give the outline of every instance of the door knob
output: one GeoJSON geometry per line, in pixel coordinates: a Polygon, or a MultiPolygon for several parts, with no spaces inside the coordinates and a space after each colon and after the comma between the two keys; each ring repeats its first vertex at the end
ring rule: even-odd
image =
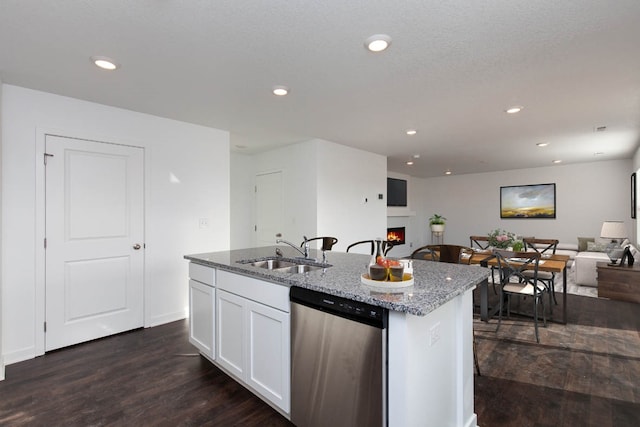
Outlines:
{"type": "Polygon", "coordinates": [[[139,250],[141,247],[141,245],[139,244],[135,244],[133,247],[134,250],[139,250]]]}

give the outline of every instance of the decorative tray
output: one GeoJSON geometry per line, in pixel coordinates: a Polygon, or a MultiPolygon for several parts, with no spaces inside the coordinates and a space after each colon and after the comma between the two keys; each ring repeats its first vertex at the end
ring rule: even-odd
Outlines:
{"type": "Polygon", "coordinates": [[[403,281],[379,281],[371,279],[368,273],[363,273],[361,276],[361,282],[366,285],[376,287],[376,288],[395,289],[409,287],[414,285],[414,280],[413,276],[409,273],[403,273],[403,281]]]}

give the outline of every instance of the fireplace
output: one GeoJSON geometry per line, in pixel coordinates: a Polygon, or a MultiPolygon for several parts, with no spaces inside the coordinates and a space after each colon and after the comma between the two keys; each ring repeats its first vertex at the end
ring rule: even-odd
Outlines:
{"type": "Polygon", "coordinates": [[[386,240],[394,243],[394,245],[400,245],[405,244],[405,227],[396,227],[392,228],[387,228],[387,236],[386,240]]]}

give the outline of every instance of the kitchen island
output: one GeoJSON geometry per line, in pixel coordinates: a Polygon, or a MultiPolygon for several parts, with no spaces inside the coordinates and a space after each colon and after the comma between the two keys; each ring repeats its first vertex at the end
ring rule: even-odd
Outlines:
{"type": "MultiPolygon", "coordinates": [[[[476,426],[476,419],[473,409],[473,379],[472,290],[489,276],[489,271],[483,267],[414,261],[413,270],[414,286],[402,289],[387,289],[383,287],[371,287],[362,283],[360,277],[366,270],[370,257],[365,255],[328,252],[327,267],[303,273],[269,270],[251,265],[253,261],[275,256],[275,246],[185,256],[190,262],[191,288],[196,289],[190,295],[192,324],[195,318],[211,319],[212,325],[203,329],[213,340],[210,345],[198,346],[203,354],[269,403],[284,415],[289,417],[288,360],[289,307],[285,300],[289,287],[296,286],[389,309],[387,353],[388,368],[387,417],[389,426],[476,426]],[[259,330],[272,335],[262,342],[250,342],[253,335],[246,328],[250,318],[269,319],[272,324],[259,330]],[[278,369],[270,369],[261,376],[252,374],[251,369],[260,369],[250,359],[260,347],[278,369]],[[207,316],[204,301],[217,301],[207,316]],[[232,323],[245,324],[245,330],[229,330],[232,323]],[[238,322],[230,322],[227,316],[235,313],[238,322]],[[209,280],[210,289],[200,289],[209,280]],[[264,342],[274,343],[266,349],[264,342]],[[244,345],[235,343],[244,339],[244,345]],[[271,381],[273,386],[263,387],[271,381]],[[258,311],[261,316],[251,316],[258,311]]],[[[291,248],[279,246],[285,258],[294,258],[299,254],[291,248]]],[[[312,250],[311,257],[321,259],[321,252],[312,250]]]]}

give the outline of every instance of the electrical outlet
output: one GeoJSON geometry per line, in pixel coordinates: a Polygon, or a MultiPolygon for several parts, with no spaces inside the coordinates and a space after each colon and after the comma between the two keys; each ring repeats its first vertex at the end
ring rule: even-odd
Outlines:
{"type": "Polygon", "coordinates": [[[203,229],[208,228],[209,228],[209,219],[207,218],[200,218],[199,221],[199,228],[203,229]]]}
{"type": "Polygon", "coordinates": [[[429,345],[432,346],[434,345],[439,341],[440,337],[440,322],[438,322],[430,328],[429,345]]]}

